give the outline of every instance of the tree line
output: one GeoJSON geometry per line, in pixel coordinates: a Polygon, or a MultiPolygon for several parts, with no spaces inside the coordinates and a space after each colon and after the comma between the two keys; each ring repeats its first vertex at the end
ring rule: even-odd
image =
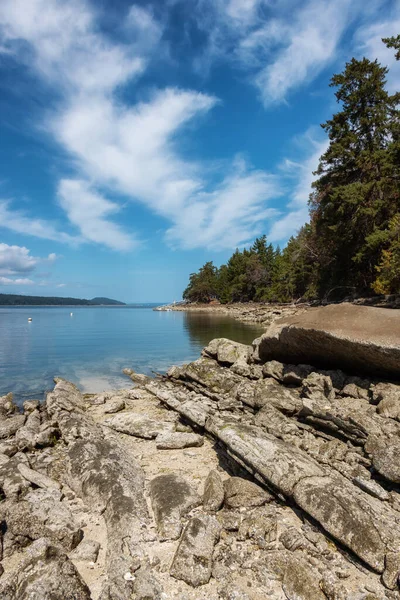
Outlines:
{"type": "MultiPolygon", "coordinates": [[[[320,158],[309,200],[309,221],[288,242],[284,249],[274,248],[264,235],[256,239],[251,247],[235,251],[226,264],[217,268],[209,261],[191,276],[182,298],[190,301],[209,302],[214,299],[226,302],[268,301],[287,302],[302,298],[306,300],[338,297],[361,294],[400,294],[400,93],[389,94],[386,88],[387,67],[365,58],[358,60],[353,58],[345,67],[343,72],[332,77],[330,86],[336,88],[335,95],[341,109],[322,126],[329,138],[328,148],[320,158]]],[[[400,36],[382,39],[385,44],[396,51],[396,59],[400,60],[400,36]]]]}

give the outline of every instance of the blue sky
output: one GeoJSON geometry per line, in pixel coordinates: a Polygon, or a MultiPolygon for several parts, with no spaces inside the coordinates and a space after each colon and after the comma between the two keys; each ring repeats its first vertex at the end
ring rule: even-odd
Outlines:
{"type": "Polygon", "coordinates": [[[351,56],[376,58],[389,67],[388,89],[399,89],[400,66],[379,39],[400,33],[400,2],[393,0],[172,0],[137,1],[112,0],[0,0],[0,292],[83,297],[106,296],[134,302],[179,300],[190,274],[211,258],[219,266],[234,251],[265,232],[272,243],[282,245],[307,219],[307,203],[313,172],[327,143],[320,126],[336,109],[333,92],[328,86],[331,74],[341,71],[351,56]]]}

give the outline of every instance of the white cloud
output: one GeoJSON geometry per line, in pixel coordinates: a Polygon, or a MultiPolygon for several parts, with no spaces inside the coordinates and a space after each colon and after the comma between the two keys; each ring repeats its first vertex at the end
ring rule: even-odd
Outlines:
{"type": "Polygon", "coordinates": [[[40,260],[30,255],[30,251],[26,247],[22,247],[14,245],[11,246],[4,243],[0,243],[0,275],[15,275],[21,273],[28,273],[33,271],[40,260]]]}
{"type": "Polygon", "coordinates": [[[371,60],[377,59],[383,65],[389,67],[389,73],[387,79],[387,87],[390,93],[396,93],[400,88],[400,61],[396,61],[395,56],[395,49],[389,48],[382,42],[382,38],[397,36],[400,31],[400,4],[397,4],[397,12],[393,15],[393,19],[364,26],[358,30],[355,37],[356,45],[356,49],[359,54],[364,55],[371,60]]]}
{"type": "Polygon", "coordinates": [[[66,284],[65,283],[61,283],[56,285],[57,288],[61,288],[66,287],[66,284]]]}
{"type": "Polygon", "coordinates": [[[4,277],[0,277],[0,286],[21,285],[33,285],[34,281],[30,279],[26,278],[22,278],[12,279],[4,277]]]}
{"type": "Polygon", "coordinates": [[[7,200],[0,200],[0,228],[4,228],[20,234],[66,243],[75,244],[80,241],[77,236],[73,236],[61,231],[52,223],[43,219],[39,219],[32,217],[23,211],[10,208],[11,202],[7,200]]]}
{"type": "Polygon", "coordinates": [[[285,214],[273,223],[268,234],[268,239],[272,242],[280,243],[285,242],[292,235],[296,234],[300,227],[306,223],[309,219],[308,201],[312,188],[312,182],[317,178],[312,174],[317,169],[320,156],[326,151],[328,144],[328,139],[318,140],[315,138],[313,130],[309,130],[302,136],[297,141],[302,153],[306,158],[299,162],[287,160],[282,164],[282,172],[284,177],[289,180],[292,191],[288,205],[287,203],[285,214]]]}
{"type": "Polygon", "coordinates": [[[80,230],[84,239],[102,244],[112,249],[125,251],[131,249],[134,245],[134,241],[131,236],[127,234],[117,225],[107,220],[108,216],[121,210],[119,206],[103,198],[101,195],[90,190],[89,185],[84,181],[63,179],[60,183],[58,192],[60,204],[65,211],[71,223],[77,226],[80,230]]]}

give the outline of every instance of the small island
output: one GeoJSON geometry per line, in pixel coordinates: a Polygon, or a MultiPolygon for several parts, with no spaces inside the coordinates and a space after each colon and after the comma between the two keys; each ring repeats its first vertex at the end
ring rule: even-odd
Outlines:
{"type": "Polygon", "coordinates": [[[105,305],[112,306],[116,305],[121,306],[125,306],[126,304],[122,302],[104,297],[98,297],[91,299],[81,299],[66,297],[27,296],[25,295],[0,294],[0,306],[50,306],[98,306],[105,305]]]}

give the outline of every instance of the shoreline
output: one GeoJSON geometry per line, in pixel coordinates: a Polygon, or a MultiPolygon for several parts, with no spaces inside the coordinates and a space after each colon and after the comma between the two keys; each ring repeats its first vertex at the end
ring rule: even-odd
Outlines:
{"type": "Polygon", "coordinates": [[[154,311],[199,312],[214,314],[224,315],[245,323],[260,325],[267,328],[271,323],[280,318],[300,314],[312,307],[308,304],[301,304],[297,305],[291,304],[273,304],[251,303],[234,303],[232,304],[173,304],[157,307],[153,309],[154,311]]]}

